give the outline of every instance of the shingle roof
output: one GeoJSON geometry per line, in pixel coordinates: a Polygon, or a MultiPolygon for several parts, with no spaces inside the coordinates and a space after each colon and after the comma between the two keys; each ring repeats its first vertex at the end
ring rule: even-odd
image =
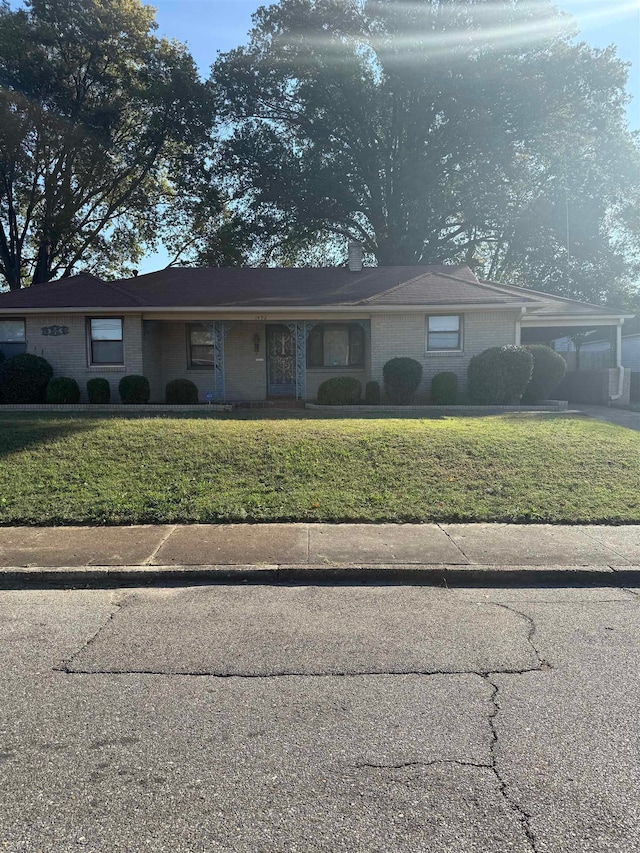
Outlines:
{"type": "Polygon", "coordinates": [[[137,277],[108,282],[86,273],[16,291],[0,293],[0,311],[86,309],[115,309],[148,311],[156,309],[223,308],[275,308],[284,307],[306,309],[347,306],[378,307],[469,305],[528,305],[528,311],[543,315],[570,314],[610,314],[620,316],[619,312],[519,287],[478,280],[470,268],[462,265],[432,265],[365,268],[356,274],[343,267],[325,268],[169,268],[137,277]]]}

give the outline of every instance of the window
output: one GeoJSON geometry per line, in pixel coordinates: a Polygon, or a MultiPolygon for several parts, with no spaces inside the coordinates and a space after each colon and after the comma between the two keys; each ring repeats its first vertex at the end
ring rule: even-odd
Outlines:
{"type": "Polygon", "coordinates": [[[362,325],[355,324],[319,324],[313,327],[308,338],[307,351],[307,366],[311,368],[316,367],[363,367],[365,358],[365,337],[362,325]]]}
{"type": "Polygon", "coordinates": [[[21,319],[0,319],[0,352],[7,358],[26,352],[26,338],[25,321],[21,319]]]}
{"type": "Polygon", "coordinates": [[[462,349],[462,324],[460,315],[433,315],[427,317],[427,351],[442,351],[451,350],[456,351],[462,349]]]}
{"type": "Polygon", "coordinates": [[[123,322],[122,318],[94,318],[89,320],[90,363],[96,365],[124,365],[123,322]]]}
{"type": "Polygon", "coordinates": [[[214,346],[212,325],[203,323],[189,325],[188,330],[189,360],[189,367],[193,369],[213,369],[214,365],[214,346]]]}

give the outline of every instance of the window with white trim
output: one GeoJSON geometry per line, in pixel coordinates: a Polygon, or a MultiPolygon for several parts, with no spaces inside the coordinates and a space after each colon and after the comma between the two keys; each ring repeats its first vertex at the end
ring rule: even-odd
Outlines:
{"type": "Polygon", "coordinates": [[[307,367],[314,368],[364,367],[365,359],[365,333],[361,325],[356,323],[319,323],[314,326],[309,335],[307,346],[307,367]]]}
{"type": "Polygon", "coordinates": [[[428,315],[427,322],[426,347],[427,351],[462,351],[462,315],[428,315]]]}
{"type": "Polygon", "coordinates": [[[204,369],[211,370],[214,366],[214,348],[213,325],[210,323],[195,323],[188,326],[189,369],[204,369]]]}
{"type": "Polygon", "coordinates": [[[93,365],[124,365],[123,322],[122,318],[101,317],[88,319],[89,362],[93,365]]]}
{"type": "Polygon", "coordinates": [[[0,319],[0,352],[7,358],[26,352],[26,327],[24,319],[0,319]]]}

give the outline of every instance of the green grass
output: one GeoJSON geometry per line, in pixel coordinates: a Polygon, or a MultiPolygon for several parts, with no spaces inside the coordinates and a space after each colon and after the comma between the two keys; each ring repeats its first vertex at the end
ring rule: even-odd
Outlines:
{"type": "Polygon", "coordinates": [[[253,413],[240,417],[128,417],[0,415],[0,524],[103,524],[311,520],[315,521],[541,521],[559,523],[640,522],[640,433],[578,417],[534,413],[493,417],[425,419],[370,418],[346,419],[292,413],[285,417],[253,413]]]}

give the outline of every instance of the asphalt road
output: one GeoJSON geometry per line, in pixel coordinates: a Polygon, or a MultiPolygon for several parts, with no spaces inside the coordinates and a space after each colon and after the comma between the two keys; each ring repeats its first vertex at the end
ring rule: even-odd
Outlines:
{"type": "Polygon", "coordinates": [[[287,853],[356,851],[454,853],[640,851],[640,597],[635,589],[442,589],[427,587],[320,587],[216,586],[180,589],[0,592],[0,850],[17,851],[133,851],[287,853]]]}

